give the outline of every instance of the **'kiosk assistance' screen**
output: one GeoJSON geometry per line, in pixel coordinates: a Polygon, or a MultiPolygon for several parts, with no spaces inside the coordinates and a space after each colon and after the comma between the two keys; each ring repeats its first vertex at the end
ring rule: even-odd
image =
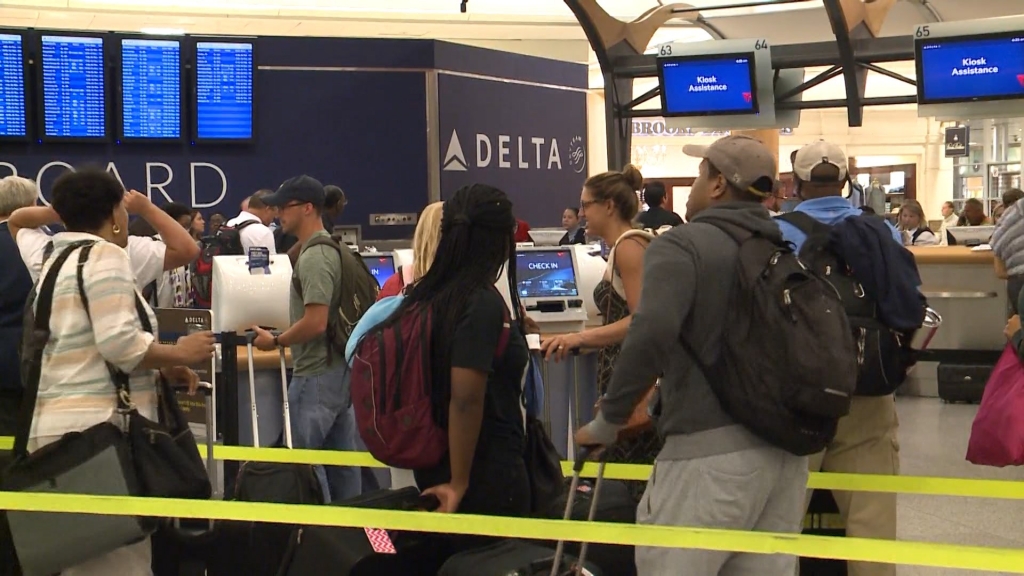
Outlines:
{"type": "Polygon", "coordinates": [[[919,103],[931,103],[1019,98],[1024,98],[1024,32],[979,38],[942,38],[918,42],[918,63],[919,103]]]}
{"type": "Polygon", "coordinates": [[[667,58],[659,59],[663,106],[665,115],[682,116],[716,114],[750,114],[759,112],[754,79],[754,61],[752,53],[693,57],[667,58]]]}
{"type": "Polygon", "coordinates": [[[578,296],[578,290],[571,252],[564,250],[551,250],[549,251],[529,251],[517,252],[516,268],[517,282],[521,297],[528,298],[542,298],[573,297],[578,296]]]}
{"type": "Polygon", "coordinates": [[[377,281],[379,286],[383,286],[386,281],[395,273],[395,268],[393,256],[363,255],[362,257],[364,262],[371,273],[377,281]]]}

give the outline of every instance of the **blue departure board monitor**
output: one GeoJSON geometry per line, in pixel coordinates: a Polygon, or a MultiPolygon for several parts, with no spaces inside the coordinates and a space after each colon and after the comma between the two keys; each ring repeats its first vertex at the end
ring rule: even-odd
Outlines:
{"type": "Polygon", "coordinates": [[[0,33],[0,138],[27,138],[26,114],[25,67],[22,36],[17,34],[0,33]]]}
{"type": "Polygon", "coordinates": [[[197,41],[195,66],[196,76],[196,107],[196,140],[245,141],[253,138],[253,89],[254,73],[253,44],[249,42],[213,42],[197,41]]]}
{"type": "Polygon", "coordinates": [[[126,139],[159,140],[179,139],[181,135],[181,46],[178,40],[132,39],[121,39],[121,101],[122,137],[126,139]]]}
{"type": "Polygon", "coordinates": [[[930,104],[1000,100],[1024,98],[1024,32],[1014,32],[962,37],[943,37],[916,41],[918,104],[930,104]]]}
{"type": "Polygon", "coordinates": [[[103,39],[98,37],[43,35],[42,40],[41,65],[42,71],[43,136],[47,138],[66,139],[106,138],[106,105],[104,48],[103,39]]]}
{"type": "Polygon", "coordinates": [[[662,104],[665,116],[692,116],[738,114],[755,114],[759,112],[756,86],[754,53],[738,53],[734,54],[700,55],[659,58],[658,63],[662,104]]]}

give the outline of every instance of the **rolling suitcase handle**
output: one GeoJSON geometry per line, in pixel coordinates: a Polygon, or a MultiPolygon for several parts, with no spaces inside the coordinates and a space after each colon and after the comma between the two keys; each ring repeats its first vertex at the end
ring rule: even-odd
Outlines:
{"type": "MultiPolygon", "coordinates": [[[[589,457],[600,447],[588,446],[580,446],[578,455],[575,460],[573,472],[562,520],[571,520],[573,507],[583,468],[589,457]]],[[[591,522],[595,518],[605,471],[607,448],[599,456],[597,473],[592,493],[592,498],[586,521],[591,522]]],[[[557,544],[551,570],[550,576],[559,576],[564,557],[565,540],[559,540],[557,544]]],[[[570,569],[570,573],[579,576],[583,574],[588,546],[588,542],[582,542],[576,565],[570,569]]]]}
{"type": "MultiPolygon", "coordinates": [[[[254,331],[247,331],[245,335],[248,357],[249,386],[252,418],[252,430],[254,447],[259,448],[258,417],[258,412],[255,389],[255,373],[253,355],[253,345],[256,335],[254,331]]],[[[285,444],[288,449],[293,449],[292,432],[290,420],[290,408],[288,398],[288,384],[285,347],[279,347],[281,386],[283,398],[283,427],[285,444]]],[[[270,332],[276,336],[280,336],[280,331],[274,330],[270,332]]]]}
{"type": "Polygon", "coordinates": [[[248,383],[250,396],[251,414],[251,427],[253,439],[253,445],[256,449],[260,447],[258,424],[258,412],[255,387],[255,374],[253,354],[253,343],[256,337],[256,333],[252,331],[245,331],[245,337],[247,352],[247,364],[249,381],[248,383]]]}
{"type": "MultiPolygon", "coordinates": [[[[286,448],[293,449],[292,430],[290,419],[290,408],[288,396],[288,384],[285,349],[283,346],[279,346],[281,380],[283,400],[283,426],[286,448]]],[[[274,334],[279,336],[279,332],[275,331],[274,334]]]]}

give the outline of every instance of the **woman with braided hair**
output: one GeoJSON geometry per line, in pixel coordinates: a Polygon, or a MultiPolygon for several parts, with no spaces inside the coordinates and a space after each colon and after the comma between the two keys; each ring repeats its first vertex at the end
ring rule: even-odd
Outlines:
{"type": "MultiPolygon", "coordinates": [[[[521,516],[530,514],[530,485],[524,460],[525,432],[521,409],[521,382],[529,358],[520,314],[510,312],[495,285],[502,269],[515,255],[514,231],[517,224],[507,194],[491,186],[477,184],[459,189],[443,206],[440,238],[433,264],[409,290],[396,316],[412,305],[427,305],[433,310],[432,347],[435,417],[449,429],[449,453],[437,467],[414,471],[419,488],[439,498],[442,512],[521,516]],[[502,353],[497,355],[500,337],[507,328],[509,341],[502,353]]],[[[513,312],[521,310],[516,288],[515,267],[507,270],[513,312]]],[[[450,552],[467,547],[457,544],[450,552]]]]}

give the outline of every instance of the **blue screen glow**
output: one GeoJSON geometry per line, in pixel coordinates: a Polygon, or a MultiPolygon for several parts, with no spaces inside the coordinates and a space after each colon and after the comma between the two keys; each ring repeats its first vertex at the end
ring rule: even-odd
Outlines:
{"type": "Polygon", "coordinates": [[[196,102],[197,138],[206,139],[242,140],[253,138],[253,44],[244,43],[198,42],[196,58],[197,90],[196,102]]]}
{"type": "Polygon", "coordinates": [[[918,42],[918,60],[919,103],[925,103],[1024,98],[1024,33],[1000,37],[980,38],[943,38],[918,42]]]}
{"type": "Polygon", "coordinates": [[[659,59],[659,66],[662,82],[662,101],[665,114],[679,116],[717,114],[749,114],[758,112],[756,92],[752,82],[754,61],[751,54],[736,55],[713,55],[708,57],[677,59],[671,58],[659,59]]]}
{"type": "Polygon", "coordinates": [[[121,75],[122,113],[123,137],[128,138],[172,139],[181,137],[181,123],[180,42],[170,40],[123,39],[121,45],[122,71],[121,75]]]}
{"type": "Polygon", "coordinates": [[[546,250],[544,251],[524,251],[516,253],[516,272],[519,295],[524,298],[565,297],[574,297],[578,295],[578,290],[572,256],[572,252],[568,250],[546,250]]]}
{"type": "Polygon", "coordinates": [[[69,138],[101,138],[106,136],[104,56],[102,38],[57,36],[42,36],[43,111],[44,135],[48,137],[69,138]]]}
{"type": "Polygon", "coordinates": [[[0,34],[0,137],[11,137],[26,136],[25,84],[24,79],[24,62],[22,36],[13,34],[0,34]]]}
{"type": "Polygon", "coordinates": [[[386,281],[396,272],[393,256],[365,254],[361,256],[368,269],[377,281],[379,286],[383,286],[386,281]]]}

